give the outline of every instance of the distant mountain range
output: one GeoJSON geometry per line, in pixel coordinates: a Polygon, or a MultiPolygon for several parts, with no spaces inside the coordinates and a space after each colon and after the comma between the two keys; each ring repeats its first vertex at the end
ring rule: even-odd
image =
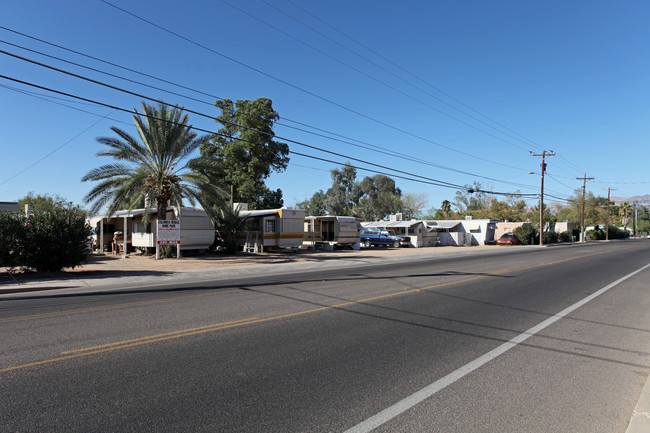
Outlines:
{"type": "Polygon", "coordinates": [[[632,204],[636,203],[638,205],[644,206],[650,209],[650,195],[645,195],[641,196],[634,196],[626,198],[620,197],[610,197],[610,200],[617,205],[619,205],[626,202],[632,205],[632,204]]]}
{"type": "MultiPolygon", "coordinates": [[[[626,202],[632,205],[636,202],[637,206],[644,206],[650,209],[650,195],[644,195],[642,196],[632,196],[627,198],[621,197],[610,197],[610,201],[615,205],[619,205],[626,202]]],[[[545,204],[552,212],[556,212],[562,205],[561,203],[554,201],[545,204]]]]}

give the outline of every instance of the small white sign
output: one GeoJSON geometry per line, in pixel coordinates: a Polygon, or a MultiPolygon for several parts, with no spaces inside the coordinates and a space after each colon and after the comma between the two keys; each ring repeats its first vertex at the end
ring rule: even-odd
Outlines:
{"type": "Polygon", "coordinates": [[[162,245],[175,245],[180,244],[180,220],[157,220],[157,244],[162,245]]]}

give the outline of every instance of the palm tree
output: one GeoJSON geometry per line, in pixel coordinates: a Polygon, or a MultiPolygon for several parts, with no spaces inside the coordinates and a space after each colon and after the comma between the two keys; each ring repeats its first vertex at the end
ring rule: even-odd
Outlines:
{"type": "MultiPolygon", "coordinates": [[[[193,206],[198,201],[207,212],[211,213],[208,201],[224,202],[226,196],[225,192],[215,180],[221,171],[219,163],[213,159],[201,158],[189,159],[190,155],[204,143],[209,142],[211,135],[197,136],[188,124],[188,115],[182,115],[182,109],[161,104],[154,106],[142,102],[142,115],[135,108],[133,119],[141,142],[123,130],[113,126],[112,130],[119,138],[101,137],[96,140],[108,147],[98,152],[98,156],[114,158],[118,162],[104,165],[89,171],[81,181],[99,181],[84,198],[86,203],[94,202],[91,208],[91,213],[96,213],[108,204],[108,213],[112,214],[119,209],[133,209],[141,206],[145,203],[156,203],[159,218],[165,220],[167,207],[171,204],[180,208],[185,197],[193,206]]],[[[149,210],[146,205],[144,218],[148,220],[149,210]]]]}
{"type": "Polygon", "coordinates": [[[451,204],[448,200],[444,200],[442,203],[441,210],[442,208],[443,214],[445,219],[449,219],[450,214],[451,210],[451,204]]]}
{"type": "Polygon", "coordinates": [[[620,209],[623,214],[622,217],[622,224],[626,230],[629,223],[630,217],[629,215],[632,209],[632,206],[627,202],[625,202],[620,205],[620,209]]]}

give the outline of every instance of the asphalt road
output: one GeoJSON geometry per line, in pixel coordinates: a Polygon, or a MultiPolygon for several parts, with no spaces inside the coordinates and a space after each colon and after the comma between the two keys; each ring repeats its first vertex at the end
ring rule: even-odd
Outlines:
{"type": "Polygon", "coordinates": [[[401,264],[359,266],[349,269],[242,278],[216,282],[76,295],[32,294],[0,302],[0,432],[331,432],[347,431],[412,432],[624,432],[650,368],[650,241],[641,240],[533,249],[504,248],[491,254],[422,260],[408,255],[401,264]]]}

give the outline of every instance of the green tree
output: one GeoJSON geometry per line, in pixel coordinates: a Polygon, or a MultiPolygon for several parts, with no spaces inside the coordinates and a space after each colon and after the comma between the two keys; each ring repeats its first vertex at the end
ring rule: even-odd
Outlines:
{"type": "Polygon", "coordinates": [[[215,225],[225,242],[223,252],[227,254],[235,254],[237,250],[237,234],[243,230],[248,220],[248,217],[242,218],[239,214],[239,209],[233,209],[229,207],[223,207],[218,210],[216,217],[215,225]]]}
{"type": "Polygon", "coordinates": [[[287,144],[274,140],[273,126],[279,119],[279,115],[272,107],[272,101],[267,98],[259,98],[253,101],[247,100],[239,100],[235,103],[229,99],[219,100],[215,105],[222,111],[215,121],[223,125],[210,141],[202,144],[200,150],[203,157],[212,158],[223,164],[225,171],[224,184],[233,190],[232,201],[247,203],[253,209],[282,207],[282,190],[270,191],[264,181],[274,172],[281,172],[285,170],[289,161],[289,149],[287,144]]]}
{"type": "Polygon", "coordinates": [[[424,206],[426,205],[427,201],[427,195],[424,193],[408,193],[401,196],[400,205],[400,212],[403,213],[405,219],[422,218],[424,206]]]}
{"type": "Polygon", "coordinates": [[[459,190],[456,192],[455,199],[453,204],[457,207],[459,216],[470,215],[476,218],[489,218],[490,200],[487,194],[481,191],[481,184],[475,181],[472,185],[466,185],[464,190],[459,190]]]}
{"type": "Polygon", "coordinates": [[[401,204],[400,198],[402,192],[397,188],[393,179],[387,176],[378,174],[371,177],[365,177],[360,184],[360,188],[363,195],[356,207],[357,214],[363,219],[367,221],[376,221],[384,219],[388,215],[393,214],[400,210],[401,204]]]}
{"type": "Polygon", "coordinates": [[[619,206],[619,215],[621,219],[621,223],[625,229],[626,228],[627,228],[633,216],[633,206],[629,204],[631,203],[625,202],[620,205],[619,206]]]}
{"type": "Polygon", "coordinates": [[[66,199],[58,195],[52,196],[48,194],[42,194],[35,195],[34,192],[29,192],[26,196],[18,200],[18,204],[22,212],[25,208],[25,205],[29,205],[32,212],[37,211],[49,211],[59,207],[64,206],[69,202],[66,199]]]}
{"type": "Polygon", "coordinates": [[[99,182],[85,197],[86,204],[93,202],[91,210],[94,214],[109,203],[109,215],[120,209],[131,209],[142,206],[148,202],[156,204],[159,218],[165,218],[168,204],[181,207],[185,197],[193,206],[198,201],[206,211],[210,213],[209,203],[223,203],[225,193],[215,181],[221,169],[219,162],[213,159],[203,158],[190,159],[190,155],[203,144],[209,141],[210,136],[197,136],[188,124],[188,116],[182,114],[182,109],[177,107],[171,108],[163,104],[155,106],[142,103],[142,115],[136,109],[133,118],[141,142],[123,130],[116,127],[110,128],[118,137],[101,137],[97,140],[107,148],[97,153],[101,157],[110,157],[119,162],[100,166],[90,171],[81,180],[99,182]]]}
{"type": "Polygon", "coordinates": [[[297,203],[297,207],[301,209],[305,209],[307,214],[313,216],[318,216],[325,215],[327,211],[326,208],[326,196],[323,190],[319,190],[309,199],[299,203],[297,203]]]}
{"type": "MultiPolygon", "coordinates": [[[[605,224],[607,217],[607,199],[602,197],[596,197],[593,193],[588,191],[585,195],[584,204],[585,226],[600,224],[605,224]]],[[[574,196],[567,198],[567,205],[561,206],[556,213],[556,221],[568,221],[580,226],[582,223],[583,201],[583,193],[581,188],[574,190],[574,196]]]]}
{"type": "Polygon", "coordinates": [[[450,219],[451,213],[452,215],[451,202],[448,200],[444,200],[441,205],[440,211],[441,209],[444,220],[445,219],[450,219]]]}
{"type": "Polygon", "coordinates": [[[360,199],[363,194],[360,185],[356,180],[356,168],[346,162],[340,169],[331,169],[332,186],[327,191],[325,195],[325,208],[328,215],[347,216],[355,216],[355,209],[358,204],[360,199]]]}

